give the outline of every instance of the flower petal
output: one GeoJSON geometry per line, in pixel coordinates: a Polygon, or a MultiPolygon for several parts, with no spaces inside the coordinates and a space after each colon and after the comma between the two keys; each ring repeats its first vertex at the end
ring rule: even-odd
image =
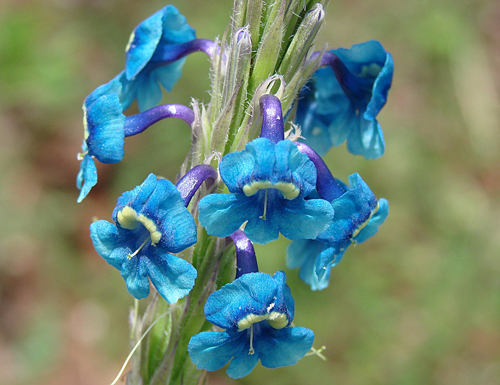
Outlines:
{"type": "Polygon", "coordinates": [[[393,59],[390,53],[387,53],[385,62],[383,67],[375,81],[372,92],[372,97],[370,101],[364,114],[364,118],[368,120],[374,120],[377,115],[386,103],[389,90],[391,87],[393,75],[394,66],[393,59]]]}
{"type": "Polygon", "coordinates": [[[296,268],[300,267],[299,276],[301,280],[310,285],[312,290],[322,290],[328,286],[331,266],[325,265],[325,270],[320,279],[316,272],[316,260],[323,252],[325,257],[329,254],[333,254],[336,250],[323,242],[313,240],[301,240],[291,243],[287,250],[287,264],[289,268],[296,268]]]}
{"type": "Polygon", "coordinates": [[[134,86],[130,89],[134,90],[138,105],[141,112],[145,111],[158,105],[161,101],[163,94],[160,86],[156,77],[154,76],[155,70],[148,68],[146,68],[138,75],[134,81],[134,86]]]}
{"type": "Polygon", "coordinates": [[[245,336],[240,334],[230,334],[227,332],[207,331],[209,332],[202,332],[193,336],[189,342],[188,347],[188,353],[198,369],[213,371],[220,369],[235,356],[241,354],[243,348],[245,336]]]}
{"type": "Polygon", "coordinates": [[[165,179],[156,180],[156,176],[154,179],[154,189],[149,196],[140,209],[140,213],[153,220],[157,229],[162,235],[158,246],[172,252],[179,252],[196,243],[197,239],[197,231],[195,222],[190,212],[186,209],[185,204],[178,189],[169,181],[165,179]]]}
{"type": "Polygon", "coordinates": [[[361,178],[356,172],[349,177],[350,186],[345,193],[331,202],[336,214],[326,230],[317,237],[319,240],[331,243],[342,243],[349,240],[361,226],[364,226],[377,206],[377,199],[368,186],[361,178]]]}
{"type": "Polygon", "coordinates": [[[104,220],[100,220],[92,223],[90,226],[90,234],[94,247],[99,255],[115,268],[120,269],[124,261],[124,259],[113,257],[115,258],[110,258],[114,251],[121,247],[120,242],[121,241],[116,226],[109,222],[104,220]]]}
{"type": "Polygon", "coordinates": [[[121,268],[121,274],[124,279],[126,283],[127,289],[131,295],[137,299],[145,298],[149,295],[150,289],[149,285],[149,281],[147,277],[147,268],[146,264],[147,258],[141,257],[134,257],[129,259],[127,258],[123,264],[121,268]]]}
{"type": "MultiPolygon", "coordinates": [[[[253,172],[256,166],[256,162],[252,152],[245,150],[242,151],[228,154],[224,156],[219,166],[221,177],[231,193],[241,192],[242,186],[249,181],[249,179],[253,172]]],[[[266,146],[268,152],[274,156],[270,142],[266,146]]],[[[251,145],[248,143],[247,148],[251,145]]]]}
{"type": "MultiPolygon", "coordinates": [[[[230,363],[228,368],[226,372],[231,378],[236,379],[244,377],[250,373],[257,364],[259,359],[259,355],[255,353],[250,355],[249,350],[249,340],[247,336],[243,342],[240,345],[241,350],[238,352],[230,363]]],[[[243,332],[239,334],[248,334],[248,331],[243,332]]]]}
{"type": "Polygon", "coordinates": [[[125,72],[128,80],[132,79],[142,70],[152,57],[160,40],[162,33],[163,17],[165,8],[164,8],[150,16],[136,27],[131,36],[129,44],[126,51],[126,59],[125,72]]]}
{"type": "Polygon", "coordinates": [[[378,232],[379,226],[383,224],[389,213],[389,208],[388,201],[382,197],[379,201],[379,208],[375,214],[372,217],[369,222],[358,234],[358,235],[353,238],[355,242],[360,243],[365,241],[372,236],[378,232]]]}
{"type": "Polygon", "coordinates": [[[266,244],[279,238],[280,224],[281,217],[280,213],[281,203],[276,199],[277,191],[269,189],[267,193],[268,195],[268,202],[265,202],[265,191],[260,191],[256,194],[251,206],[249,204],[246,213],[246,219],[248,220],[244,230],[246,235],[253,243],[266,244]],[[267,205],[267,212],[265,217],[264,215],[264,206],[267,205]]]}
{"type": "Polygon", "coordinates": [[[313,344],[314,338],[314,333],[309,329],[301,327],[291,327],[277,330],[263,324],[259,337],[254,343],[256,352],[258,352],[263,366],[270,368],[275,368],[292,365],[296,364],[305,354],[309,352],[313,344]]]}
{"type": "Polygon", "coordinates": [[[159,82],[160,82],[167,91],[171,92],[176,82],[181,78],[182,74],[182,68],[186,60],[185,58],[176,61],[163,67],[157,68],[152,71],[152,76],[159,82]]]}
{"type": "Polygon", "coordinates": [[[323,249],[316,258],[314,262],[314,272],[316,276],[318,283],[322,281],[328,286],[329,281],[328,277],[324,277],[330,275],[330,271],[332,267],[336,266],[342,259],[347,249],[351,243],[350,241],[347,241],[342,244],[335,244],[325,243],[323,249]]]}
{"type": "Polygon", "coordinates": [[[358,122],[359,123],[356,129],[350,130],[349,133],[347,144],[348,151],[355,155],[362,155],[367,159],[375,159],[383,155],[385,150],[385,143],[383,133],[377,120],[367,120],[360,116],[358,122]]]}
{"type": "Polygon", "coordinates": [[[162,42],[164,44],[177,44],[186,42],[192,40],[196,38],[196,34],[194,29],[188,25],[185,17],[181,14],[179,12],[175,6],[171,5],[167,5],[164,9],[163,27],[162,42]]]}
{"type": "Polygon", "coordinates": [[[240,195],[230,194],[210,194],[201,199],[199,206],[199,219],[200,223],[206,230],[209,234],[221,237],[225,237],[230,235],[236,231],[247,219],[248,213],[256,210],[252,199],[246,199],[240,195]]]}
{"type": "Polygon", "coordinates": [[[107,83],[100,86],[95,89],[92,93],[88,95],[84,102],[84,108],[88,108],[97,100],[103,96],[108,95],[116,94],[120,95],[122,88],[121,78],[122,72],[120,74],[107,83]]]}
{"type": "Polygon", "coordinates": [[[175,303],[189,293],[193,287],[197,274],[196,269],[189,263],[183,259],[169,254],[163,254],[157,249],[154,257],[150,256],[145,262],[149,277],[161,296],[169,303],[175,303]]]}
{"type": "Polygon", "coordinates": [[[94,160],[89,155],[85,155],[82,161],[80,166],[80,170],[77,176],[77,187],[81,190],[77,202],[79,203],[87,196],[93,186],[97,185],[97,171],[94,160]]]}
{"type": "Polygon", "coordinates": [[[85,122],[89,135],[86,140],[89,150],[89,154],[95,156],[101,163],[116,163],[122,161],[124,154],[124,135],[125,117],[122,113],[122,108],[117,94],[105,95],[99,98],[86,109],[85,116],[85,122]]]}
{"type": "Polygon", "coordinates": [[[304,239],[313,239],[317,237],[320,232],[324,231],[334,216],[334,211],[330,203],[323,199],[301,200],[297,200],[291,201],[284,201],[282,210],[280,214],[280,230],[283,235],[289,239],[293,240],[304,239]]]}
{"type": "Polygon", "coordinates": [[[309,160],[308,156],[300,152],[297,148],[294,143],[289,140],[282,140],[276,144],[275,153],[276,161],[273,172],[273,178],[275,182],[280,182],[287,181],[291,182],[300,189],[300,193],[299,197],[304,197],[310,193],[315,188],[317,175],[315,165],[309,160]]]}
{"type": "Polygon", "coordinates": [[[271,310],[282,314],[286,314],[289,326],[293,320],[294,316],[294,300],[291,294],[291,291],[289,287],[286,283],[286,274],[282,271],[278,271],[272,277],[276,282],[277,291],[275,297],[276,297],[273,303],[275,304],[271,310]]]}
{"type": "Polygon", "coordinates": [[[224,329],[238,329],[238,322],[245,318],[250,314],[259,315],[267,314],[269,305],[273,303],[277,290],[277,282],[270,275],[263,273],[249,273],[243,275],[231,283],[224,286],[220,289],[210,295],[205,305],[205,315],[208,321],[224,329]]]}

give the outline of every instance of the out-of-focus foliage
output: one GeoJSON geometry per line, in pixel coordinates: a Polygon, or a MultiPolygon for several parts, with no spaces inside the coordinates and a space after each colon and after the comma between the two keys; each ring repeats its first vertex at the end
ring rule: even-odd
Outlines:
{"type": "MultiPolygon", "coordinates": [[[[259,367],[240,383],[307,384],[330,383],[346,385],[495,384],[500,376],[500,93],[500,4],[492,0],[406,0],[331,1],[318,48],[328,40],[336,48],[377,38],[394,57],[396,69],[388,104],[379,116],[386,138],[386,155],[373,162],[349,155],[343,146],[332,150],[326,159],[336,177],[345,179],[357,170],[379,198],[388,198],[392,210],[378,236],[348,251],[342,263],[333,269],[329,288],[315,293],[299,280],[295,271],[287,272],[296,302],[296,323],[316,331],[315,346],[326,345],[327,362],[308,356],[293,367],[272,370],[259,367]]],[[[190,136],[182,123],[168,121],[157,124],[145,135],[127,140],[125,161],[117,165],[99,165],[100,183],[83,203],[76,205],[75,179],[78,168],[77,156],[83,133],[80,107],[85,96],[97,86],[111,79],[123,66],[123,51],[133,26],[167,3],[159,1],[104,0],[5,0],[0,3],[0,312],[0,371],[2,384],[103,384],[111,382],[128,353],[128,307],[133,304],[120,276],[98,256],[91,246],[88,227],[93,215],[108,220],[118,195],[140,183],[151,172],[174,179],[189,146],[190,136]]],[[[189,0],[174,2],[203,39],[223,34],[233,2],[229,0],[189,0]]],[[[166,101],[188,104],[191,97],[208,100],[208,61],[201,53],[187,59],[182,78],[166,101]]],[[[285,268],[285,239],[257,248],[262,271],[270,273],[285,268]]],[[[212,374],[213,383],[236,383],[223,377],[223,372],[212,374]]]]}

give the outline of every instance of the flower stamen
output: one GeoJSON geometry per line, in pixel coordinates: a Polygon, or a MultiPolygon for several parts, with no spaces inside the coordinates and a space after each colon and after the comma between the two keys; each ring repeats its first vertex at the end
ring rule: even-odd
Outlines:
{"type": "Polygon", "coordinates": [[[253,347],[253,342],[254,330],[253,326],[254,325],[250,326],[250,342],[249,355],[253,355],[255,352],[254,348],[253,347]]]}
{"type": "Polygon", "coordinates": [[[258,218],[265,220],[266,220],[267,207],[268,195],[268,189],[265,189],[265,195],[264,206],[264,210],[263,215],[258,218]]]}
{"type": "Polygon", "coordinates": [[[148,236],[145,240],[133,254],[130,254],[126,257],[129,259],[130,259],[136,256],[139,252],[148,242],[151,238],[151,236],[148,236]]]}

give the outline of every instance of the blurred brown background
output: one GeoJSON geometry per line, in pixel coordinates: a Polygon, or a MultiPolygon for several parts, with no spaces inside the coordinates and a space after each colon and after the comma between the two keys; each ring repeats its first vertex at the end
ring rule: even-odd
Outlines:
{"type": "MultiPolygon", "coordinates": [[[[295,324],[315,330],[317,347],[326,345],[327,362],[308,356],[293,367],[271,370],[260,367],[239,383],[375,385],[500,384],[500,2],[492,0],[364,0],[332,0],[318,46],[328,42],[331,49],[377,38],[395,58],[395,77],[388,104],[378,117],[385,134],[387,150],[383,158],[371,162],[348,154],[343,146],[330,152],[327,161],[335,175],[344,179],[358,171],[375,193],[390,200],[391,214],[376,237],[348,251],[342,263],[333,270],[329,289],[315,293],[298,280],[296,272],[287,272],[296,303],[295,324]]],[[[110,384],[128,353],[128,309],[133,303],[118,272],[100,259],[90,244],[88,228],[93,216],[109,219],[118,195],[140,183],[150,171],[173,179],[189,147],[190,135],[181,123],[162,121],[141,137],[127,139],[125,160],[117,165],[99,165],[99,183],[82,204],[76,204],[75,178],[80,165],[76,159],[83,138],[81,102],[95,87],[109,80],[123,68],[123,51],[133,26],[166,4],[162,1],[102,0],[4,0],[0,1],[0,282],[0,385],[110,384]]],[[[232,0],[186,0],[173,2],[203,39],[222,35],[230,15],[232,0]]],[[[187,60],[182,77],[166,101],[188,104],[192,97],[208,102],[208,61],[202,54],[195,54],[187,60]]],[[[286,240],[257,248],[262,270],[271,273],[284,268],[286,240]]],[[[236,384],[221,371],[212,375],[213,383],[236,384]]]]}

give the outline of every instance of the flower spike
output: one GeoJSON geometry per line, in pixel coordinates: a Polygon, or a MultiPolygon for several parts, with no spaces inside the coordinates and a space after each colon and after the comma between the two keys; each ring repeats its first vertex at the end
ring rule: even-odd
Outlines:
{"type": "Polygon", "coordinates": [[[210,187],[216,180],[218,176],[217,172],[214,168],[209,165],[198,165],[193,168],[189,171],[177,182],[176,186],[185,202],[185,206],[188,206],[193,196],[202,184],[203,182],[207,182],[207,187],[210,187]]]}
{"type": "MultiPolygon", "coordinates": [[[[339,49],[325,52],[320,65],[329,67],[319,69],[305,87],[300,92],[296,118],[295,122],[301,126],[302,133],[310,146],[323,156],[333,146],[338,146],[347,140],[347,147],[350,152],[356,155],[362,155],[368,159],[374,159],[384,154],[385,144],[382,131],[376,119],[378,113],[386,103],[388,92],[391,86],[393,74],[393,62],[391,54],[386,52],[380,43],[376,41],[371,41],[355,45],[349,49],[339,49]]],[[[314,53],[310,59],[314,59],[320,53],[314,53]]]]}
{"type": "Polygon", "coordinates": [[[309,351],[313,344],[314,334],[311,330],[301,327],[290,327],[294,314],[294,301],[286,281],[285,273],[280,271],[271,276],[264,273],[246,273],[210,295],[205,306],[205,315],[208,321],[225,330],[202,332],[192,337],[188,346],[189,355],[198,368],[213,371],[220,369],[230,360],[227,374],[233,378],[240,378],[249,374],[260,359],[263,366],[271,368],[293,365],[309,351]]]}
{"type": "Polygon", "coordinates": [[[91,236],[95,249],[104,260],[119,270],[126,283],[129,293],[137,299],[146,298],[150,291],[148,277],[161,295],[167,302],[174,303],[188,294],[194,285],[197,273],[194,267],[183,259],[170,254],[179,252],[194,244],[197,240],[196,226],[193,218],[186,208],[180,193],[170,181],[163,179],[159,180],[151,173],[142,184],[131,191],[126,192],[119,198],[113,213],[113,224],[104,220],[100,220],[91,224],[90,229],[91,236]]]}

